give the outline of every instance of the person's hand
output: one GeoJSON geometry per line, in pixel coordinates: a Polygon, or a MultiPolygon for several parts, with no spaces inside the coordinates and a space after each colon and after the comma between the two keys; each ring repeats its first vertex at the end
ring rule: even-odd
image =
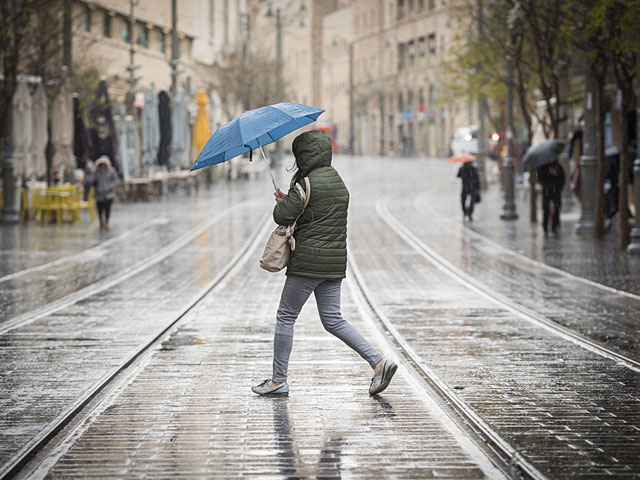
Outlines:
{"type": "Polygon", "coordinates": [[[285,198],[286,194],[285,194],[278,188],[276,192],[274,192],[274,195],[276,203],[280,202],[281,200],[285,198]]]}

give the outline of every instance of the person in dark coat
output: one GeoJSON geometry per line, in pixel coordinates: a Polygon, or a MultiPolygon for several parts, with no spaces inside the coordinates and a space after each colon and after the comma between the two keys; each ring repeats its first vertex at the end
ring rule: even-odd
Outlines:
{"type": "Polygon", "coordinates": [[[461,202],[463,214],[463,218],[468,216],[469,220],[473,220],[472,216],[476,199],[480,189],[478,172],[475,166],[473,166],[471,162],[465,162],[460,168],[458,172],[457,177],[461,179],[462,183],[461,202]]]}
{"type": "Polygon", "coordinates": [[[115,197],[115,188],[118,180],[118,176],[109,159],[106,155],[102,155],[95,163],[94,181],[95,189],[95,196],[100,223],[100,227],[108,231],[111,207],[113,201],[115,197]]]}
{"type": "Polygon", "coordinates": [[[285,281],[276,317],[272,376],[251,388],[253,392],[260,395],[288,395],[289,387],[287,382],[288,366],[293,343],[293,327],[302,308],[312,293],[315,297],[321,322],[326,330],[344,342],[366,360],[373,370],[374,374],[369,390],[370,395],[378,394],[388,386],[397,368],[393,361],[384,357],[351,325],[342,318],[340,300],[341,284],[346,275],[347,259],[347,215],[349,200],[349,192],[338,172],[331,166],[332,154],[331,144],[324,132],[316,130],[302,133],[293,141],[292,148],[296,161],[297,171],[293,178],[289,192],[285,194],[279,190],[275,193],[276,204],[273,214],[275,222],[281,226],[290,226],[299,217],[293,235],[297,244],[288,262],[285,281]],[[309,195],[308,205],[305,209],[303,197],[296,184],[309,195]],[[305,176],[310,182],[307,190],[305,176]]]}
{"type": "Polygon", "coordinates": [[[538,181],[542,187],[542,199],[543,213],[542,226],[545,233],[548,233],[548,226],[549,216],[552,216],[551,228],[554,233],[556,233],[560,223],[561,195],[565,180],[565,171],[555,159],[553,162],[541,166],[536,169],[536,174],[538,181]]]}

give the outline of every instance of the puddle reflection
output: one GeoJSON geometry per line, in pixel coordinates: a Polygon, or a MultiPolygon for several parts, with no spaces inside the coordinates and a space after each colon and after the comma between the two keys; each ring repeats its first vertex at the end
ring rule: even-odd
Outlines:
{"type": "MultiPolygon", "coordinates": [[[[300,479],[308,476],[309,462],[303,462],[294,444],[294,437],[291,430],[287,398],[280,399],[273,399],[273,409],[275,433],[278,450],[277,456],[278,460],[279,472],[283,477],[289,480],[300,479]],[[305,474],[299,474],[297,465],[304,466],[305,474]]],[[[329,437],[322,447],[316,467],[317,473],[312,476],[320,480],[342,480],[342,449],[343,441],[342,437],[329,437]]]]}

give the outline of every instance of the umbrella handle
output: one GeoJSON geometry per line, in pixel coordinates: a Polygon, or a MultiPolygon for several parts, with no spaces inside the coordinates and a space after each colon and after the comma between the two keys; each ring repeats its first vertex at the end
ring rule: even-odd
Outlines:
{"type": "Polygon", "coordinates": [[[272,181],[275,191],[279,191],[273,174],[272,171],[269,166],[268,162],[261,145],[259,145],[259,148],[261,152],[264,161],[272,181]]]}

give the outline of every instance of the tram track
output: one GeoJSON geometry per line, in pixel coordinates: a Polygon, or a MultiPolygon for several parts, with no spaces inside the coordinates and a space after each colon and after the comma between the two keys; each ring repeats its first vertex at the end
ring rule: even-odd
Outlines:
{"type": "Polygon", "coordinates": [[[255,202],[255,200],[248,200],[231,207],[192,228],[154,254],[122,270],[116,272],[77,291],[39,308],[0,323],[0,335],[43,318],[61,309],[66,308],[78,302],[123,282],[131,277],[152,267],[179,250],[222,220],[243,207],[255,202]]]}
{"type": "MultiPolygon", "coordinates": [[[[100,405],[101,401],[122,384],[136,371],[171,334],[189,320],[188,315],[204,298],[238,270],[250,257],[272,225],[270,213],[261,220],[245,242],[218,274],[198,292],[176,316],[159,331],[154,333],[131,353],[125,359],[91,387],[69,407],[52,421],[35,437],[28,442],[6,462],[0,466],[0,480],[28,475],[37,468],[41,460],[46,459],[49,452],[71,435],[76,428],[100,405]],[[68,431],[64,430],[70,426],[75,427],[68,431]]],[[[232,207],[221,215],[227,216],[237,207],[232,207]]]]}
{"type": "Polygon", "coordinates": [[[548,478],[518,452],[517,448],[512,445],[497,432],[465,402],[430,368],[424,362],[398,331],[375,301],[374,296],[368,288],[351,252],[348,253],[349,265],[355,298],[365,312],[370,312],[367,316],[380,327],[386,338],[400,355],[405,368],[415,377],[423,381],[430,396],[436,397],[440,405],[457,424],[494,463],[503,473],[512,478],[523,478],[535,480],[548,480],[548,478]]]}
{"type": "Polygon", "coordinates": [[[387,206],[395,194],[391,194],[377,201],[375,207],[377,213],[380,217],[399,237],[419,254],[438,269],[465,286],[493,303],[525,320],[543,328],[555,335],[573,343],[582,348],[614,362],[635,372],[640,372],[640,362],[634,359],[624,355],[586,337],[573,329],[563,326],[525,307],[488,287],[462,271],[423,242],[390,213],[387,206]]]}

